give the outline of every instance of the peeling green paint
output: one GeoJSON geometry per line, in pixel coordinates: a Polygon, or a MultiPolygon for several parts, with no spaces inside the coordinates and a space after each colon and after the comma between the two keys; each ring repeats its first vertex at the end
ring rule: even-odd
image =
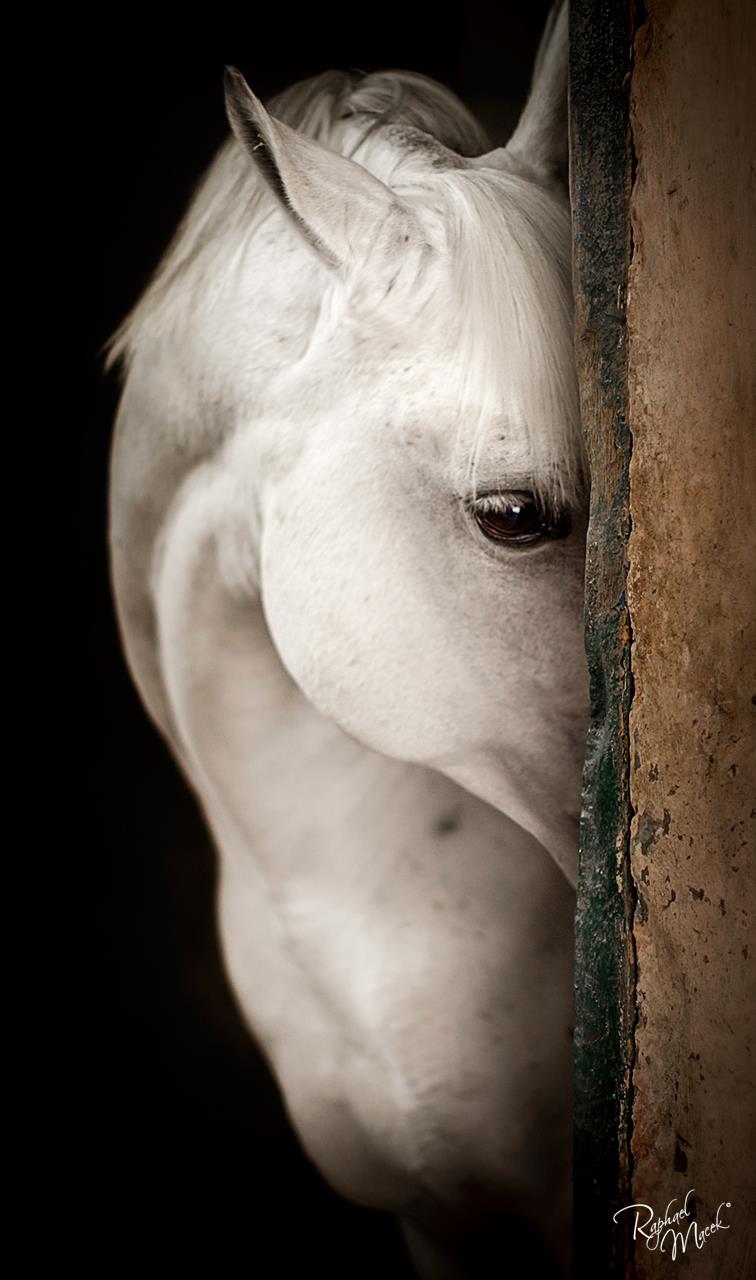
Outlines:
{"type": "Polygon", "coordinates": [[[629,869],[629,712],[632,690],[630,667],[631,629],[625,594],[627,541],[630,529],[628,479],[631,440],[627,422],[627,361],[625,303],[631,251],[629,205],[632,169],[629,108],[632,32],[631,6],[598,0],[572,0],[570,74],[571,192],[573,215],[576,340],[583,424],[592,473],[591,512],[586,565],[586,641],[591,693],[591,722],[586,749],[576,929],[575,1134],[575,1277],[624,1277],[632,1275],[631,1248],[623,1226],[613,1224],[612,1214],[630,1201],[630,1086],[633,1046],[635,976],[631,924],[635,904],[629,869]]]}

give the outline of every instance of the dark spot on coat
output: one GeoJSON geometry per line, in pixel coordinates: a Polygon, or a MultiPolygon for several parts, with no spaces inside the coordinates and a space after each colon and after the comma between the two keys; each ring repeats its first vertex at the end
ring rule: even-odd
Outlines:
{"type": "Polygon", "coordinates": [[[433,829],[433,834],[443,837],[454,833],[459,830],[461,824],[459,815],[455,813],[442,815],[434,824],[433,829]]]}

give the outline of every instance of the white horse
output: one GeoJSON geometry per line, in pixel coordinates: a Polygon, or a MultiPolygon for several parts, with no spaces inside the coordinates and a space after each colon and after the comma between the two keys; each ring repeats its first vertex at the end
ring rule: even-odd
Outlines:
{"type": "Polygon", "coordinates": [[[566,193],[566,13],[553,13],[539,51],[530,98],[508,147],[491,151],[470,113],[446,89],[413,73],[329,74],[293,87],[265,110],[236,71],[227,75],[227,106],[233,134],[216,159],[155,279],[113,343],[128,369],[112,458],[112,570],[126,654],[143,699],[200,798],[220,854],[219,922],[227,969],[245,1018],[270,1061],[303,1145],[331,1184],[349,1198],[399,1214],[419,1272],[432,1277],[504,1274],[518,1224],[534,1232],[562,1274],[569,1249],[572,941],[579,788],[587,703],[582,634],[585,487],[572,342],[569,211],[566,193]]]}

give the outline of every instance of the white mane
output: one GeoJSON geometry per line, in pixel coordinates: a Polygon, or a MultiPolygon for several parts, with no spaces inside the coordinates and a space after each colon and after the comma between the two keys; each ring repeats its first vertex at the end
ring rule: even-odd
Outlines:
{"type": "MultiPolygon", "coordinates": [[[[486,135],[463,104],[447,89],[422,75],[401,71],[384,72],[367,75],[332,71],[295,84],[268,102],[271,114],[312,139],[344,154],[354,155],[376,130],[396,123],[420,131],[462,155],[478,155],[489,147],[486,135]],[[338,144],[354,136],[354,125],[358,128],[357,139],[345,150],[338,144]]],[[[265,208],[263,185],[233,136],[224,143],[197,190],[187,212],[144,295],[110,341],[108,364],[130,359],[144,325],[167,307],[181,306],[179,287],[196,297],[212,279],[235,233],[252,236],[265,208]]],[[[386,158],[392,169],[402,156],[384,146],[360,157],[360,162],[385,181],[386,158]]]]}
{"type": "MultiPolygon", "coordinates": [[[[482,423],[469,459],[472,478],[484,443],[483,424],[495,418],[502,401],[513,407],[512,428],[527,434],[532,461],[533,484],[544,500],[557,504],[579,498],[586,480],[571,343],[570,233],[568,205],[529,178],[525,170],[472,166],[468,158],[482,155],[490,146],[484,132],[464,105],[449,90],[420,74],[394,71],[369,74],[329,72],[292,86],[268,104],[272,115],[328,148],[355,160],[393,189],[420,193],[438,207],[460,302],[453,317],[461,373],[451,391],[464,415],[482,423]],[[512,404],[513,388],[517,388],[516,409],[512,404]]],[[[274,205],[249,158],[232,136],[222,147],[198,190],[149,287],[111,341],[107,364],[129,363],[142,342],[176,331],[214,292],[274,205]]]]}

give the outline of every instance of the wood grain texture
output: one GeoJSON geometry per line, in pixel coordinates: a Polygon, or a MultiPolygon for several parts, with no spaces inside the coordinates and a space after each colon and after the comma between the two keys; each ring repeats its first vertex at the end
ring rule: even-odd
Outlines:
{"type": "Polygon", "coordinates": [[[756,1275],[752,1222],[756,1221],[754,1034],[756,991],[754,804],[756,797],[754,721],[756,577],[754,455],[756,424],[754,153],[756,30],[752,0],[717,5],[700,0],[647,0],[647,20],[637,33],[630,110],[637,167],[632,195],[633,250],[628,307],[629,424],[632,434],[628,600],[632,620],[631,797],[631,867],[638,896],[634,922],[638,1007],[632,1083],[633,1196],[663,1212],[668,1201],[693,1189],[699,1226],[712,1221],[721,1202],[731,1202],[721,1217],[731,1225],[680,1261],[638,1246],[635,1265],[639,1278],[691,1274],[699,1280],[756,1275]]]}

